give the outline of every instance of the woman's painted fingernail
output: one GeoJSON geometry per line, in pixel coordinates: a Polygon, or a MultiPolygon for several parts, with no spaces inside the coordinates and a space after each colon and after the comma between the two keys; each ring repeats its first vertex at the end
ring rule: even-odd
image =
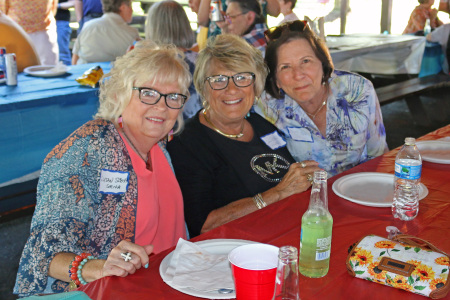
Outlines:
{"type": "Polygon", "coordinates": [[[149,265],[148,263],[143,267],[147,269],[149,265]]]}

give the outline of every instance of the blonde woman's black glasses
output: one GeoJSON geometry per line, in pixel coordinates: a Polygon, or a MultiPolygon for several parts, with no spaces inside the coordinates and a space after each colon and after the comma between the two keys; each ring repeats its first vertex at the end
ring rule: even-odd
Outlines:
{"type": "Polygon", "coordinates": [[[131,89],[139,91],[139,98],[142,103],[149,105],[156,105],[163,96],[165,100],[165,103],[169,108],[174,109],[181,109],[186,101],[188,97],[182,94],[175,93],[163,94],[156,90],[150,88],[144,87],[134,87],[131,89]]]}

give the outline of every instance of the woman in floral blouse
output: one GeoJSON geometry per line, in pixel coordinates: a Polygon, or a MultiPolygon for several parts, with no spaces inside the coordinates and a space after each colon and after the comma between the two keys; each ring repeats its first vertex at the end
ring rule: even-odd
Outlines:
{"type": "Polygon", "coordinates": [[[186,238],[181,191],[172,169],[164,146],[161,142],[173,128],[180,128],[182,120],[181,109],[187,97],[191,76],[181,52],[173,46],[152,47],[147,40],[137,44],[135,49],[115,61],[110,73],[105,76],[100,88],[100,107],[95,119],[83,125],[53,149],[44,160],[37,190],[37,203],[31,226],[30,236],[25,246],[20,263],[14,292],[22,297],[38,293],[57,293],[108,276],[126,276],[149,264],[148,256],[176,245],[179,238],[186,238]]]}
{"type": "Polygon", "coordinates": [[[265,60],[269,68],[269,74],[266,81],[265,93],[254,107],[256,111],[274,124],[283,134],[290,152],[297,161],[314,160],[332,176],[374,157],[384,153],[388,150],[385,138],[385,132],[380,107],[374,88],[370,81],[356,74],[334,70],[330,54],[324,43],[311,30],[304,21],[295,21],[280,26],[265,35],[269,41],[266,53],[265,60]]]}

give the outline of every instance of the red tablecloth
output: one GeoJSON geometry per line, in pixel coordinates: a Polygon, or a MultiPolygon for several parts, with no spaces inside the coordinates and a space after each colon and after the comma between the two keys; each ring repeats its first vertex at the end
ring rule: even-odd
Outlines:
{"type": "MultiPolygon", "coordinates": [[[[389,208],[375,208],[355,204],[337,196],[332,190],[331,186],[336,179],[347,174],[359,172],[376,172],[393,173],[395,157],[399,148],[358,166],[328,180],[328,192],[329,208],[334,220],[331,251],[330,270],[324,278],[312,279],[300,275],[300,290],[302,300],[313,299],[426,299],[422,296],[352,277],[347,272],[345,263],[349,246],[368,234],[387,236],[386,226],[394,225],[404,233],[414,235],[429,241],[446,253],[450,253],[450,177],[450,165],[423,162],[422,181],[429,190],[428,196],[420,202],[420,212],[414,220],[408,222],[394,219],[389,208]]],[[[299,246],[299,241],[301,218],[309,203],[310,190],[308,190],[222,226],[191,240],[196,241],[221,238],[250,240],[272,244],[276,246],[290,245],[299,246]]],[[[124,278],[108,277],[90,283],[80,288],[84,292],[93,299],[156,299],[199,299],[174,290],[163,282],[159,274],[159,267],[163,258],[173,250],[173,248],[151,257],[148,269],[140,269],[134,274],[124,278]]],[[[434,140],[450,135],[450,125],[423,136],[420,140],[434,140]]],[[[449,295],[444,299],[450,299],[449,295]]]]}

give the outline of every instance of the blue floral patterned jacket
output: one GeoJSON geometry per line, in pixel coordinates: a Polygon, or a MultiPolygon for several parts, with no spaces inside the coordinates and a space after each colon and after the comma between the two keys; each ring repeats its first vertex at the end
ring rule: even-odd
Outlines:
{"type": "MultiPolygon", "coordinates": [[[[99,119],[86,123],[58,145],[47,155],[42,166],[37,192],[37,203],[31,226],[30,236],[24,248],[18,271],[14,293],[22,297],[44,292],[53,293],[67,290],[68,283],[47,276],[50,262],[57,253],[64,252],[77,253],[88,252],[101,259],[106,259],[111,250],[122,240],[134,242],[137,201],[137,179],[127,149],[113,123],[99,119]],[[129,173],[129,180],[126,192],[119,194],[108,194],[99,192],[100,177],[102,170],[111,170],[129,173]]],[[[169,161],[168,153],[163,146],[159,144],[169,161]]]]}

